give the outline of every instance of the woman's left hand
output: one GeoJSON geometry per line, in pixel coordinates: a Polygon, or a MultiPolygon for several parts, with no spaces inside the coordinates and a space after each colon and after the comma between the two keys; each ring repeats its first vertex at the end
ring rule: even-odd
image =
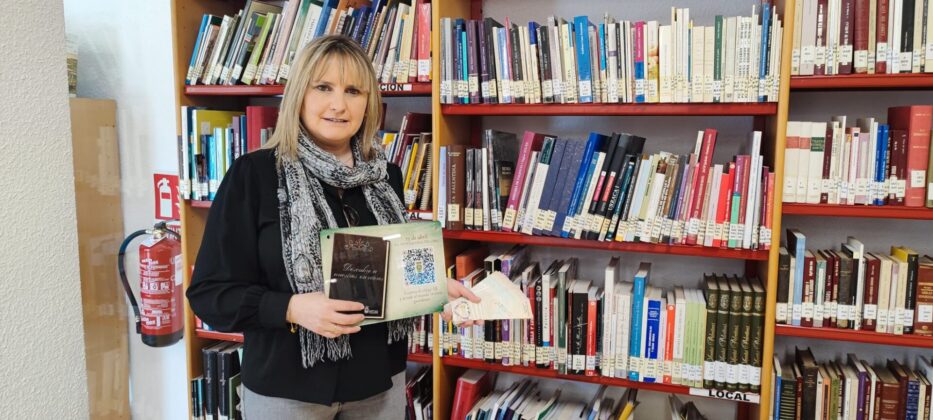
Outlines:
{"type": "MultiPolygon", "coordinates": [[[[468,288],[458,281],[448,278],[447,281],[448,301],[452,301],[458,298],[463,297],[474,303],[478,303],[482,300],[477,296],[468,288]]],[[[449,307],[445,307],[445,309],[441,316],[446,321],[451,321],[452,317],[449,307]]],[[[470,321],[463,323],[463,326],[472,325],[478,325],[482,324],[482,321],[477,321],[469,322],[470,321]]]]}

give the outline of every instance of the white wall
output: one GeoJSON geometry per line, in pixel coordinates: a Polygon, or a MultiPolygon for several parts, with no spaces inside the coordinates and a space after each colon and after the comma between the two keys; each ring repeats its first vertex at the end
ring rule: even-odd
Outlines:
{"type": "MultiPolygon", "coordinates": [[[[77,44],[79,60],[78,71],[78,97],[115,99],[117,103],[117,125],[120,150],[124,229],[126,233],[151,226],[154,220],[152,178],[154,172],[177,173],[176,131],[171,36],[170,1],[64,0],[65,26],[69,39],[77,44]]],[[[166,348],[151,348],[143,345],[134,332],[136,326],[130,325],[130,352],[131,410],[134,419],[174,419],[187,418],[186,365],[182,342],[166,348]]],[[[127,269],[131,284],[138,286],[137,267],[131,263],[127,269]]],[[[127,261],[136,261],[138,246],[133,245],[128,253],[127,261]]]]}
{"type": "Polygon", "coordinates": [[[55,2],[19,1],[6,4],[0,16],[0,37],[3,41],[3,54],[0,58],[0,146],[0,323],[0,375],[4,382],[0,400],[0,418],[87,418],[88,409],[76,226],[70,120],[67,93],[63,14],[61,4],[55,2]]]}

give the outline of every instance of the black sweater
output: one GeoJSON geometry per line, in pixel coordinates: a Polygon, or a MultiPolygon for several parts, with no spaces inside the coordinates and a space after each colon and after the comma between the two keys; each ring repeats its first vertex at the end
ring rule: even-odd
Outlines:
{"type": "MultiPolygon", "coordinates": [[[[236,159],[225,176],[210,210],[191,282],[186,294],[192,309],[202,321],[219,331],[243,331],[244,347],[241,378],[244,384],[257,394],[321,404],[362,400],[391,388],[391,376],[405,369],[407,342],[388,344],[386,323],[364,326],[360,332],[349,335],[353,358],[336,362],[324,361],[306,369],[301,365],[301,353],[298,335],[290,332],[286,317],[287,306],[292,293],[284,267],[277,192],[278,180],[274,154],[269,150],[260,150],[236,159]]],[[[344,202],[358,211],[360,225],[376,225],[376,219],[368,208],[361,188],[346,189],[341,200],[336,188],[324,184],[325,196],[339,227],[348,226],[342,210],[344,202]]],[[[397,166],[388,164],[389,183],[402,198],[401,173],[397,166]]]]}

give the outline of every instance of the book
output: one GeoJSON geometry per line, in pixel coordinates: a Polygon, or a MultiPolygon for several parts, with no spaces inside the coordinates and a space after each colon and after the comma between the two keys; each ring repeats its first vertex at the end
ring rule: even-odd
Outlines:
{"type": "Polygon", "coordinates": [[[366,319],[384,319],[388,256],[391,242],[383,238],[334,232],[330,275],[328,277],[328,298],[358,302],[364,305],[362,312],[366,319]]]}

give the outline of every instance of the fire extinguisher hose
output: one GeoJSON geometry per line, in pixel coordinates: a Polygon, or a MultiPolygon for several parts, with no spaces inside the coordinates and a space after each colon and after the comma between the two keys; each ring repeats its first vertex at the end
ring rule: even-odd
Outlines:
{"type": "Polygon", "coordinates": [[[126,275],[125,268],[125,256],[126,250],[130,243],[137,237],[147,234],[151,234],[158,232],[172,236],[180,240],[180,236],[175,232],[167,228],[166,222],[159,222],[151,229],[144,229],[138,230],[132,233],[121,243],[118,254],[118,271],[121,281],[134,313],[137,334],[141,334],[141,317],[138,303],[133,293],[126,275]]]}

